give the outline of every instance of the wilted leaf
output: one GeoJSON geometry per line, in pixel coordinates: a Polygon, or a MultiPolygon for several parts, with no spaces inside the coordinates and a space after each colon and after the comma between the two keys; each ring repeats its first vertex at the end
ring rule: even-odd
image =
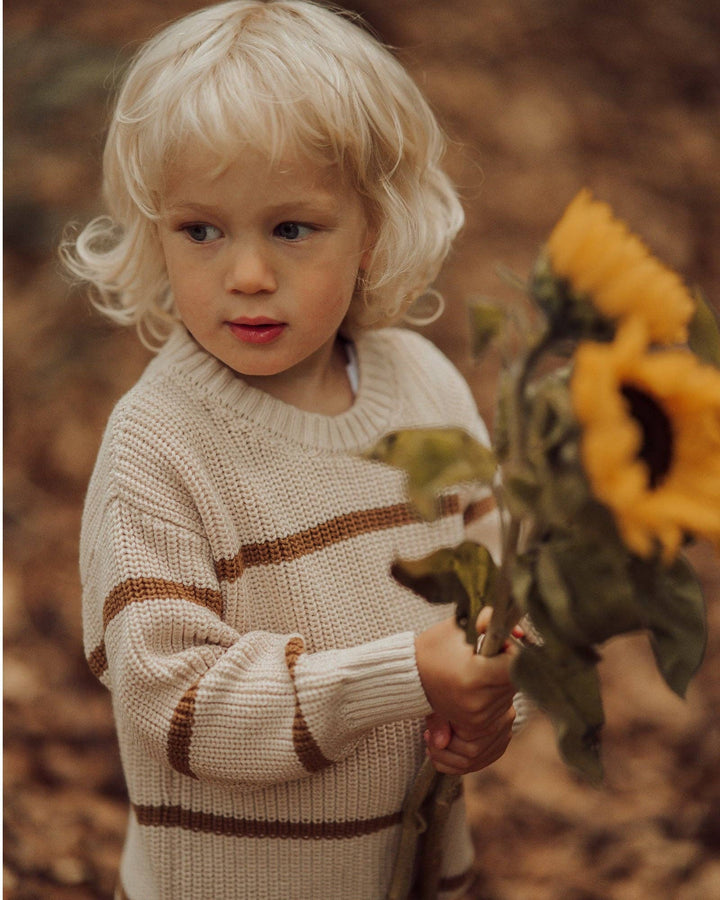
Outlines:
{"type": "Polygon", "coordinates": [[[492,341],[501,331],[505,318],[505,313],[496,306],[475,302],[469,306],[471,341],[471,352],[476,359],[480,357],[492,341]]]}
{"type": "Polygon", "coordinates": [[[461,428],[420,428],[395,431],[383,437],[364,457],[403,469],[408,475],[408,498],[423,518],[430,520],[437,518],[439,511],[438,495],[445,488],[465,482],[492,483],[497,465],[493,452],[461,428]]]}
{"type": "Polygon", "coordinates": [[[453,603],[463,605],[467,604],[467,593],[453,566],[448,550],[440,550],[427,557],[416,560],[397,560],[392,564],[391,573],[398,583],[420,595],[433,604],[444,604],[453,603]]]}
{"type": "Polygon", "coordinates": [[[688,344],[690,349],[703,361],[720,369],[720,330],[715,314],[698,289],[693,293],[696,304],[695,313],[689,324],[689,335],[688,344]]]}
{"type": "Polygon", "coordinates": [[[475,645],[477,638],[475,622],[482,607],[487,604],[496,568],[489,551],[483,546],[467,540],[454,548],[445,548],[418,560],[396,560],[391,569],[393,577],[402,585],[416,592],[432,603],[454,603],[456,607],[456,619],[459,626],[465,630],[468,643],[475,645]]]}
{"type": "Polygon", "coordinates": [[[657,563],[637,561],[633,571],[634,579],[650,632],[651,643],[658,667],[669,687],[679,696],[684,697],[689,682],[703,660],[706,644],[706,621],[702,589],[693,570],[686,560],[679,557],[671,567],[666,568],[657,563]]]}
{"type": "Polygon", "coordinates": [[[493,559],[486,547],[467,541],[455,548],[454,555],[455,570],[468,595],[470,607],[465,611],[458,609],[457,614],[458,624],[465,630],[467,642],[473,645],[477,642],[477,634],[475,624],[477,617],[483,606],[491,604],[492,590],[497,569],[493,559]]]}
{"type": "Polygon", "coordinates": [[[600,733],[604,720],[597,665],[598,657],[591,654],[583,655],[574,652],[571,648],[553,644],[553,653],[545,646],[524,647],[513,664],[513,679],[518,688],[529,696],[548,713],[556,729],[559,749],[566,762],[595,785],[602,781],[602,767],[600,759],[600,733]]]}

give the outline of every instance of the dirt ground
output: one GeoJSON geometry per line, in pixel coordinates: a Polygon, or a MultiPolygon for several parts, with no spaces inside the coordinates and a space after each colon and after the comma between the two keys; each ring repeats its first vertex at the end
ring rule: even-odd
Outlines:
{"type": "MultiPolygon", "coordinates": [[[[4,590],[5,896],[11,900],[110,898],[125,822],[125,799],[107,693],[93,680],[83,659],[76,555],[82,499],[106,418],[114,402],[134,381],[148,358],[133,335],[114,331],[91,312],[81,292],[67,287],[54,256],[64,222],[85,221],[98,211],[99,159],[112,76],[139,41],[164,22],[203,4],[186,0],[106,4],[84,0],[11,0],[5,3],[5,573],[4,590]]],[[[469,363],[463,307],[468,298],[483,295],[515,303],[518,295],[497,273],[500,265],[526,277],[542,240],[577,190],[586,184],[640,232],[660,256],[720,303],[720,2],[689,0],[362,0],[352,5],[393,45],[424,88],[453,140],[447,164],[464,197],[469,221],[438,285],[448,299],[448,314],[427,331],[467,375],[483,412],[491,419],[495,362],[469,363]]],[[[559,763],[550,726],[538,716],[500,762],[474,778],[467,791],[477,847],[475,900],[711,900],[720,896],[720,583],[718,560],[701,546],[692,555],[707,588],[710,635],[706,659],[684,702],[672,696],[655,674],[643,635],[609,645],[602,668],[608,721],[604,736],[605,786],[597,791],[579,782],[559,763]]]]}

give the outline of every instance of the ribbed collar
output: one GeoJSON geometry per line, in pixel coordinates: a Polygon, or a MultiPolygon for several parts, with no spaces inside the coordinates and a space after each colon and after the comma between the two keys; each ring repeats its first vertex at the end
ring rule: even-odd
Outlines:
{"type": "Polygon", "coordinates": [[[356,339],[360,381],[353,405],[345,412],[334,417],[303,411],[249,385],[228,367],[200,347],[184,328],[177,328],[151,365],[148,374],[169,373],[175,381],[190,383],[212,402],[233,410],[255,429],[263,430],[274,439],[329,452],[356,452],[369,446],[390,429],[391,414],[395,405],[393,386],[396,382],[393,360],[394,342],[391,337],[398,331],[388,329],[367,332],[356,339]]]}

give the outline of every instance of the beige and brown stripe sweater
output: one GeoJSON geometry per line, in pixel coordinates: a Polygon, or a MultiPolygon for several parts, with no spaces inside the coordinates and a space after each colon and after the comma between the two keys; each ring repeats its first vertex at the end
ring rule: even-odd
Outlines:
{"type": "MultiPolygon", "coordinates": [[[[357,343],[361,383],[353,407],[335,418],[302,412],[250,387],[178,329],[110,418],[86,500],[81,545],[86,652],[93,671],[111,691],[131,809],[120,875],[125,895],[136,900],[380,900],[385,894],[399,834],[400,811],[409,785],[423,759],[423,717],[430,712],[415,665],[414,634],[449,614],[394,583],[388,571],[394,556],[417,557],[464,539],[469,520],[492,540],[497,528],[491,501],[454,494],[445,497],[442,517],[433,525],[419,521],[407,505],[400,473],[362,459],[359,453],[392,428],[459,424],[484,437],[470,392],[452,365],[428,341],[408,331],[388,329],[366,334],[357,343]]],[[[453,812],[443,885],[449,898],[473,859],[461,799],[453,812]]]]}

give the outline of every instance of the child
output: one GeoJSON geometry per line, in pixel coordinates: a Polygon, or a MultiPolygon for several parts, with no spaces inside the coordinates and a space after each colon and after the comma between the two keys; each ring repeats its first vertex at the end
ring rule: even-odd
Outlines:
{"type": "MultiPolygon", "coordinates": [[[[395,556],[419,557],[462,540],[470,520],[492,542],[498,522],[488,499],[470,506],[459,491],[447,497],[438,523],[420,522],[407,505],[400,473],[360,457],[390,429],[459,424],[486,438],[468,389],[452,365],[425,339],[393,326],[434,277],[463,218],[457,198],[437,163],[444,145],[434,118],[412,82],[392,56],[346,16],[302,0],[236,0],[196,12],[164,30],[138,54],[124,81],[106,143],[103,188],[111,217],[91,222],[65,254],[71,269],[95,287],[97,304],[115,321],[135,324],[161,350],[111,416],[87,496],[80,545],[86,647],[91,668],[111,691],[131,809],[117,896],[141,900],[381,900],[387,889],[397,846],[402,803],[427,751],[441,772],[477,771],[503,754],[513,718],[508,653],[491,661],[474,656],[449,614],[395,583],[388,572],[395,556]]],[[[441,896],[454,897],[473,858],[460,800],[450,819],[441,896]]]]}

